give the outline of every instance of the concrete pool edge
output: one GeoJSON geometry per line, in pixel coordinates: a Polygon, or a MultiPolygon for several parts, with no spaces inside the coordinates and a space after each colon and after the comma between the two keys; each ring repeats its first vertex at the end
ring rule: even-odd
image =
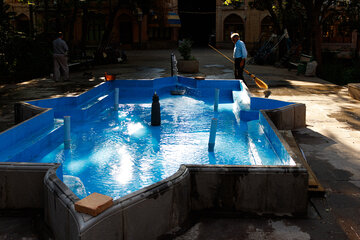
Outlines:
{"type": "Polygon", "coordinates": [[[228,211],[240,213],[244,212],[248,213],[286,215],[305,215],[307,210],[307,193],[308,175],[306,169],[301,166],[253,166],[201,165],[181,165],[178,172],[166,179],[137,191],[114,201],[114,205],[96,217],[76,212],[74,206],[75,202],[79,200],[57,176],[55,172],[56,166],[49,170],[45,177],[45,220],[52,228],[56,237],[60,239],[96,239],[100,238],[111,239],[143,239],[156,239],[161,236],[173,232],[188,221],[193,212],[212,211],[228,211]]]}
{"type": "Polygon", "coordinates": [[[265,111],[260,112],[269,125],[272,132],[276,135],[286,151],[295,162],[296,166],[245,166],[223,165],[182,165],[176,173],[168,178],[125,196],[114,201],[114,206],[110,208],[95,218],[75,211],[74,204],[78,199],[56,175],[54,170],[49,171],[45,178],[47,202],[51,205],[46,206],[46,221],[52,227],[55,234],[60,239],[96,239],[100,237],[108,239],[144,239],[156,239],[161,236],[174,233],[191,218],[193,212],[198,214],[222,211],[240,214],[245,213],[285,215],[306,215],[307,210],[308,186],[308,174],[296,155],[291,149],[265,111]],[[57,202],[57,207],[51,204],[57,202]]]}
{"type": "MultiPolygon", "coordinates": [[[[177,173],[166,179],[116,200],[113,207],[96,217],[78,213],[74,209],[74,203],[79,199],[57,176],[55,172],[58,164],[51,164],[44,169],[39,169],[42,175],[46,175],[44,180],[45,188],[45,204],[41,205],[45,208],[46,222],[50,225],[58,239],[93,239],[97,238],[116,239],[154,239],[165,234],[173,232],[189,219],[194,212],[233,211],[237,213],[248,212],[259,214],[265,213],[287,215],[305,214],[307,202],[307,174],[286,142],[278,132],[273,122],[269,120],[267,110],[260,110],[260,114],[265,118],[270,126],[270,134],[276,135],[283,147],[279,149],[279,155],[286,150],[295,161],[296,166],[214,166],[182,165],[177,173]],[[247,202],[254,205],[247,206],[247,202]]],[[[68,99],[61,99],[58,104],[71,102],[77,106],[83,104],[87,98],[98,97],[99,89],[112,89],[122,82],[101,83],[101,87],[68,99]]],[[[151,89],[167,79],[161,79],[156,82],[151,80],[131,81],[130,84],[151,84],[151,89]]],[[[287,105],[270,111],[291,112],[294,104],[287,105]]],[[[205,86],[207,81],[199,81],[183,78],[182,81],[188,81],[196,87],[200,84],[205,86]]],[[[51,122],[48,115],[54,115],[54,110],[50,110],[38,115],[47,116],[48,122],[51,122]]],[[[254,99],[259,103],[266,99],[254,99]]],[[[9,161],[2,166],[12,165],[9,161]]],[[[54,102],[54,98],[47,101],[54,102]]],[[[217,85],[212,81],[213,86],[217,85]]],[[[256,110],[253,111],[255,117],[256,110]]]]}
{"type": "Polygon", "coordinates": [[[261,113],[267,121],[271,129],[277,136],[284,148],[295,162],[296,166],[246,166],[224,165],[182,165],[176,173],[168,178],[132,193],[114,201],[114,205],[98,216],[94,217],[76,212],[74,205],[78,199],[56,175],[54,170],[49,171],[44,180],[49,204],[46,208],[46,221],[52,227],[55,234],[60,239],[96,239],[102,237],[109,239],[143,239],[156,239],[161,236],[175,232],[190,219],[193,213],[220,211],[243,213],[286,215],[306,215],[307,210],[308,186],[308,174],[306,169],[302,166],[301,162],[279,132],[265,111],[261,113]],[[57,207],[50,204],[58,202],[57,207]],[[61,192],[56,199],[56,192],[61,192]],[[59,212],[59,205],[63,208],[59,212]],[[64,229],[73,229],[68,232],[64,229]],[[64,216],[64,211],[69,213],[64,216]],[[69,216],[73,217],[69,222],[69,216]]]}
{"type": "Polygon", "coordinates": [[[0,194],[0,209],[21,209],[30,208],[43,209],[45,205],[44,202],[44,178],[49,169],[51,169],[55,166],[59,166],[59,164],[53,163],[18,163],[0,162],[0,189],[2,190],[2,194],[0,194]]]}

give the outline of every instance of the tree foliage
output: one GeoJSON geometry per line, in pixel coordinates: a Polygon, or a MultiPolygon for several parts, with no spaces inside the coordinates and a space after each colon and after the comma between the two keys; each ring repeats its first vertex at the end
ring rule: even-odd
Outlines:
{"type": "Polygon", "coordinates": [[[9,47],[11,40],[11,35],[13,35],[12,26],[11,28],[10,22],[9,5],[8,5],[2,0],[0,0],[0,74],[6,74],[9,72],[10,68],[9,57],[8,52],[9,54],[9,47]]]}
{"type": "MultiPolygon", "coordinates": [[[[360,22],[359,19],[360,0],[345,1],[337,0],[254,0],[249,3],[250,7],[260,10],[264,10],[268,11],[272,18],[274,23],[275,29],[278,34],[283,32],[286,27],[292,39],[297,39],[301,40],[304,49],[307,49],[313,53],[321,68],[322,56],[321,58],[322,25],[325,21],[330,19],[329,17],[330,13],[333,17],[348,16],[342,19],[342,24],[339,24],[339,28],[346,26],[352,29],[359,29],[360,22]],[[347,7],[338,8],[339,4],[347,3],[347,7]]],[[[235,1],[241,1],[239,0],[224,0],[224,4],[234,6],[235,1]]]]}
{"type": "Polygon", "coordinates": [[[225,0],[224,3],[225,6],[231,6],[235,8],[238,8],[244,5],[244,1],[242,0],[225,0]]]}
{"type": "Polygon", "coordinates": [[[359,34],[360,32],[360,0],[353,0],[349,2],[346,4],[345,14],[348,18],[349,24],[351,25],[352,29],[357,30],[359,34]]]}
{"type": "Polygon", "coordinates": [[[178,50],[185,61],[186,60],[190,60],[191,58],[192,44],[194,43],[189,39],[185,39],[181,41],[180,41],[179,45],[178,50]]]}
{"type": "Polygon", "coordinates": [[[51,65],[51,56],[48,46],[44,46],[43,42],[15,31],[10,23],[11,17],[11,13],[8,11],[10,7],[1,0],[0,1],[0,81],[7,81],[11,80],[20,81],[26,80],[30,78],[37,77],[44,74],[47,74],[51,65]]]}

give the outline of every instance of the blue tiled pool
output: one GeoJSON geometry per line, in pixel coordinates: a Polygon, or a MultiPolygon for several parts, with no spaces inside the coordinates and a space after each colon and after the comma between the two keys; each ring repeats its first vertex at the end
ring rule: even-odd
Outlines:
{"type": "Polygon", "coordinates": [[[116,199],[157,182],[174,174],[182,164],[227,165],[296,165],[263,118],[259,114],[259,110],[281,107],[291,103],[272,100],[250,98],[243,89],[239,81],[233,80],[222,81],[218,80],[200,81],[188,78],[178,78],[179,85],[186,90],[185,96],[171,96],[170,91],[177,83],[173,77],[153,80],[121,80],[105,83],[88,92],[76,97],[39,100],[28,102],[36,106],[53,109],[23,123],[25,125],[10,130],[0,135],[0,141],[5,148],[0,155],[2,161],[17,162],[61,163],[58,175],[78,197],[82,198],[94,192],[105,194],[116,199]],[[162,125],[157,127],[151,126],[151,98],[155,90],[160,97],[162,125]],[[71,150],[64,150],[62,118],[66,115],[71,116],[71,150]],[[211,119],[218,118],[218,127],[214,152],[208,152],[208,144],[211,119]],[[220,88],[220,99],[219,112],[213,112],[214,88],[220,88]],[[113,107],[115,87],[120,89],[119,110],[115,111],[113,107]]]}

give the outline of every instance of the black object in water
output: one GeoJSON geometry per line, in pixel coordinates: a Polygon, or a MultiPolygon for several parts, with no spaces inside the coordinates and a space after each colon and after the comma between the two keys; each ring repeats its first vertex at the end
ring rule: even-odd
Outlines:
{"type": "Polygon", "coordinates": [[[171,95],[184,95],[186,90],[184,89],[182,89],[177,86],[175,87],[177,88],[170,91],[171,95]]]}
{"type": "Polygon", "coordinates": [[[157,126],[161,125],[161,119],[160,108],[159,97],[155,92],[152,98],[152,102],[151,117],[151,125],[153,126],[157,126]]]}

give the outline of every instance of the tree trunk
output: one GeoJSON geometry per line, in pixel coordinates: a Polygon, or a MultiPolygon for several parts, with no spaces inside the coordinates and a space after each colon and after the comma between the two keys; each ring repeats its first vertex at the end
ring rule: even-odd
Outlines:
{"type": "Polygon", "coordinates": [[[321,33],[321,29],[320,24],[318,20],[314,19],[313,26],[312,37],[313,35],[312,42],[313,55],[318,64],[317,68],[317,72],[320,73],[321,73],[322,69],[322,53],[321,44],[322,40],[321,33]]]}
{"type": "Polygon", "coordinates": [[[34,36],[34,25],[33,10],[33,5],[31,4],[29,4],[29,13],[30,17],[29,22],[30,26],[29,24],[29,34],[32,39],[34,36]]]}
{"type": "Polygon", "coordinates": [[[322,51],[321,47],[322,39],[321,26],[319,18],[320,18],[321,14],[320,6],[323,4],[318,3],[318,5],[314,4],[312,11],[312,45],[313,55],[318,64],[317,69],[317,73],[321,74],[322,68],[322,51]]]}
{"type": "Polygon", "coordinates": [[[70,46],[70,53],[74,54],[73,53],[74,47],[75,47],[74,40],[74,27],[76,20],[77,16],[78,8],[79,3],[78,0],[74,0],[73,10],[71,18],[69,24],[69,35],[68,39],[70,46]]]}
{"type": "Polygon", "coordinates": [[[105,48],[106,48],[109,43],[111,39],[110,39],[115,20],[116,14],[120,8],[120,5],[119,5],[113,9],[113,11],[110,10],[109,19],[107,24],[103,35],[98,49],[97,48],[97,52],[96,56],[100,56],[100,55],[105,48]]]}
{"type": "Polygon", "coordinates": [[[359,38],[360,36],[359,31],[357,31],[357,35],[355,49],[355,59],[358,60],[359,58],[359,44],[360,38],[359,38]]]}
{"type": "Polygon", "coordinates": [[[49,1],[48,0],[44,0],[44,21],[45,19],[44,28],[44,32],[46,37],[48,33],[49,23],[48,25],[49,19],[49,3],[48,5],[49,1]]]}
{"type": "Polygon", "coordinates": [[[86,3],[83,7],[83,11],[82,24],[82,34],[81,43],[83,47],[86,45],[87,36],[88,30],[88,7],[86,3]]]}

